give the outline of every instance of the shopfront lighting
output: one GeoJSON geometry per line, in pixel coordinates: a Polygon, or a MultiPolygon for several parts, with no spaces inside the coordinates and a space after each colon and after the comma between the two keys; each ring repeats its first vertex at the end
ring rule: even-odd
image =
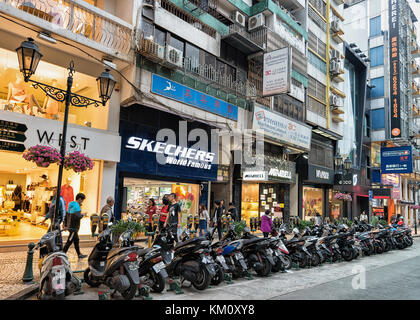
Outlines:
{"type": "Polygon", "coordinates": [[[102,104],[105,106],[106,103],[110,98],[114,89],[116,82],[109,69],[106,69],[97,79],[97,80],[99,95],[102,101],[102,104]]]}
{"type": "Polygon", "coordinates": [[[23,75],[26,83],[28,82],[30,77],[34,74],[43,55],[40,52],[38,46],[34,43],[34,39],[28,37],[28,40],[24,41],[19,48],[16,49],[18,57],[19,64],[20,70],[23,75]]]}
{"type": "Polygon", "coordinates": [[[347,158],[344,163],[346,171],[347,170],[349,170],[351,168],[352,162],[350,159],[351,158],[347,158]]]}
{"type": "Polygon", "coordinates": [[[342,166],[343,162],[343,157],[342,159],[341,155],[337,154],[334,158],[335,164],[337,168],[340,168],[342,166]]]}

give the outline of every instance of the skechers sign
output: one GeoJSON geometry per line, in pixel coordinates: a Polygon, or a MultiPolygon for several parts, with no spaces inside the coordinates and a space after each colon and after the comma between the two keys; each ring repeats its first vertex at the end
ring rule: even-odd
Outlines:
{"type": "Polygon", "coordinates": [[[214,98],[214,97],[195,90],[163,77],[153,74],[152,83],[152,92],[192,106],[224,117],[233,120],[237,121],[238,117],[238,107],[221,100],[214,98]]]}
{"type": "Polygon", "coordinates": [[[413,169],[412,146],[402,146],[404,147],[381,148],[381,168],[382,174],[395,173],[413,173],[413,169]]]}
{"type": "Polygon", "coordinates": [[[166,156],[163,158],[164,164],[168,164],[187,167],[210,170],[215,156],[215,153],[208,152],[191,148],[179,146],[162,142],[135,137],[133,136],[129,138],[125,147],[129,149],[133,149],[141,151],[151,152],[166,156]]]}

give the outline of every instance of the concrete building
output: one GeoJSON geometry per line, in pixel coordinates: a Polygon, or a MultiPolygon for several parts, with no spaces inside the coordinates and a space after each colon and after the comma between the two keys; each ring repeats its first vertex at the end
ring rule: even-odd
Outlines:
{"type": "Polygon", "coordinates": [[[415,25],[417,18],[412,9],[409,1],[369,0],[371,1],[347,1],[344,11],[346,16],[352,17],[344,27],[347,42],[358,44],[360,56],[369,57],[370,63],[368,74],[370,93],[367,105],[369,112],[367,122],[370,126],[371,152],[370,162],[373,186],[382,189],[386,184],[393,189],[387,200],[373,200],[373,207],[389,216],[401,214],[410,225],[414,222],[415,212],[411,206],[418,204],[419,160],[418,156],[419,152],[418,141],[419,134],[418,111],[418,100],[419,94],[418,81],[420,77],[418,57],[420,57],[415,25]],[[393,174],[381,175],[381,147],[397,147],[399,146],[412,146],[414,161],[413,174],[393,174]]]}

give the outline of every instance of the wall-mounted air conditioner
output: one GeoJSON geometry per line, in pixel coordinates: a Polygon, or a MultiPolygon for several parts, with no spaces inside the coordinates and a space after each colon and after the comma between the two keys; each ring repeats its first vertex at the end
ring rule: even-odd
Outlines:
{"type": "Polygon", "coordinates": [[[334,107],[338,106],[338,97],[336,95],[332,94],[330,96],[330,106],[334,106],[334,107]]]}
{"type": "Polygon", "coordinates": [[[338,20],[333,20],[331,23],[331,30],[335,33],[340,31],[341,29],[341,20],[336,19],[338,20]]]}
{"type": "Polygon", "coordinates": [[[243,26],[241,27],[245,27],[246,21],[245,15],[238,11],[234,11],[234,12],[231,17],[233,21],[237,24],[243,26]]]}
{"type": "Polygon", "coordinates": [[[166,54],[165,59],[170,63],[179,67],[182,67],[183,54],[182,51],[179,50],[168,45],[166,49],[166,54]]]}
{"type": "Polygon", "coordinates": [[[339,51],[334,49],[331,50],[330,58],[333,60],[340,59],[341,56],[339,51]]]}
{"type": "Polygon", "coordinates": [[[335,59],[337,60],[331,60],[330,63],[330,73],[335,74],[336,74],[340,73],[341,65],[341,60],[335,59]]]}
{"type": "Polygon", "coordinates": [[[248,25],[248,31],[254,30],[264,26],[265,24],[265,17],[263,13],[260,13],[256,15],[249,18],[248,25]]]}

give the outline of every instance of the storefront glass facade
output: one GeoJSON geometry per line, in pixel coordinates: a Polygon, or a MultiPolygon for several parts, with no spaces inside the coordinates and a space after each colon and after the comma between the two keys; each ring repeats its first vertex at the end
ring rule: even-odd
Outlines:
{"type": "Polygon", "coordinates": [[[325,198],[324,200],[324,191],[322,188],[318,188],[305,186],[303,188],[303,219],[306,220],[314,219],[318,214],[322,217],[325,198]]]}

